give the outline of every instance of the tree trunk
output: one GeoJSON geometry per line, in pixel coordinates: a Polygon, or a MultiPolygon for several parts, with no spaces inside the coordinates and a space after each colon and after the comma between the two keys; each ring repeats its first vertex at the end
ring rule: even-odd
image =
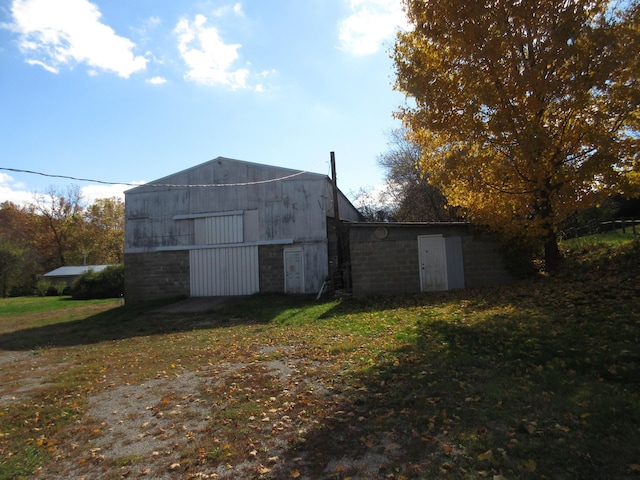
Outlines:
{"type": "Polygon", "coordinates": [[[546,272],[552,272],[556,270],[560,265],[562,260],[562,256],[559,249],[557,238],[556,234],[552,230],[546,237],[544,246],[545,268],[546,272]]]}

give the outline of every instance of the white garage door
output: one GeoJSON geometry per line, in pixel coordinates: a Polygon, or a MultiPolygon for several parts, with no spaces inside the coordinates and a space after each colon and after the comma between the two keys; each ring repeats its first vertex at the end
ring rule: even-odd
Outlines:
{"type": "Polygon", "coordinates": [[[228,247],[222,248],[190,250],[190,293],[192,297],[248,295],[259,291],[258,246],[246,246],[244,247],[228,247]]]}

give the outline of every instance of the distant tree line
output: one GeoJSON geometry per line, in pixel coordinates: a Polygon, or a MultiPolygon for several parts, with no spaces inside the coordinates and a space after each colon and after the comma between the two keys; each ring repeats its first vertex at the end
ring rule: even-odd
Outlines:
{"type": "Polygon", "coordinates": [[[83,202],[79,187],[73,185],[63,192],[51,186],[45,194],[35,194],[32,202],[22,207],[8,201],[0,204],[0,297],[30,294],[34,292],[38,276],[61,266],[100,264],[119,264],[123,262],[124,226],[124,202],[117,198],[99,199],[88,205],[83,202]]]}

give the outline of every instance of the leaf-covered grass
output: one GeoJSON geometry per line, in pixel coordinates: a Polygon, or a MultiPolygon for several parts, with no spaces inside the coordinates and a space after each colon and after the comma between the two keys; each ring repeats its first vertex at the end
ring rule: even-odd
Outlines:
{"type": "Polygon", "coordinates": [[[363,478],[531,478],[635,478],[640,472],[640,241],[565,245],[569,255],[563,271],[553,277],[542,277],[501,288],[364,299],[324,299],[263,295],[243,298],[214,313],[170,314],[97,303],[102,312],[83,313],[71,321],[66,313],[57,323],[39,324],[28,311],[11,314],[11,328],[0,329],[0,355],[23,355],[21,362],[2,362],[0,401],[0,479],[27,478],[40,467],[51,473],[62,464],[75,464],[84,475],[116,478],[134,471],[149,476],[168,474],[182,478],[363,478]],[[192,377],[191,384],[160,392],[157,403],[142,406],[157,420],[168,417],[181,433],[170,462],[161,463],[163,452],[128,453],[116,458],[103,458],[93,447],[109,428],[85,416],[91,399],[104,392],[166,379],[169,383],[192,377]],[[178,415],[191,402],[200,409],[178,415]],[[39,383],[30,384],[30,375],[37,375],[39,383]]]}

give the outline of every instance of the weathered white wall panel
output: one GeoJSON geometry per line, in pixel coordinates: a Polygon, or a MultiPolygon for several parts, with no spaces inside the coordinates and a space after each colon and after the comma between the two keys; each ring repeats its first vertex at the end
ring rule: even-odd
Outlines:
{"type": "Polygon", "coordinates": [[[317,293],[322,284],[329,273],[328,246],[326,241],[321,242],[307,243],[304,246],[305,289],[305,293],[317,293]]]}
{"type": "Polygon", "coordinates": [[[249,295],[259,291],[258,246],[249,246],[247,247],[235,247],[193,250],[190,251],[190,274],[191,296],[195,297],[202,296],[220,296],[249,295]]]}
{"type": "Polygon", "coordinates": [[[244,242],[255,242],[259,240],[259,214],[258,210],[249,210],[244,212],[243,218],[244,228],[244,242]]]}
{"type": "MultiPolygon", "coordinates": [[[[155,181],[148,185],[134,188],[126,193],[126,210],[125,249],[127,253],[150,251],[160,247],[173,247],[210,244],[196,240],[196,221],[175,218],[217,212],[245,212],[245,222],[250,221],[253,228],[245,230],[242,242],[272,241],[285,239],[297,242],[318,241],[326,238],[326,216],[333,216],[332,198],[330,181],[326,176],[308,173],[296,174],[294,170],[221,158],[209,162],[155,181]],[[196,186],[215,183],[223,186],[196,186]],[[170,184],[175,186],[151,186],[155,184],[170,184]],[[176,185],[194,185],[182,187],[176,185]]],[[[343,218],[356,219],[357,213],[340,193],[340,213],[343,218]]],[[[228,243],[229,237],[213,239],[213,243],[228,243]]],[[[203,240],[198,233],[198,240],[203,240]]]]}

